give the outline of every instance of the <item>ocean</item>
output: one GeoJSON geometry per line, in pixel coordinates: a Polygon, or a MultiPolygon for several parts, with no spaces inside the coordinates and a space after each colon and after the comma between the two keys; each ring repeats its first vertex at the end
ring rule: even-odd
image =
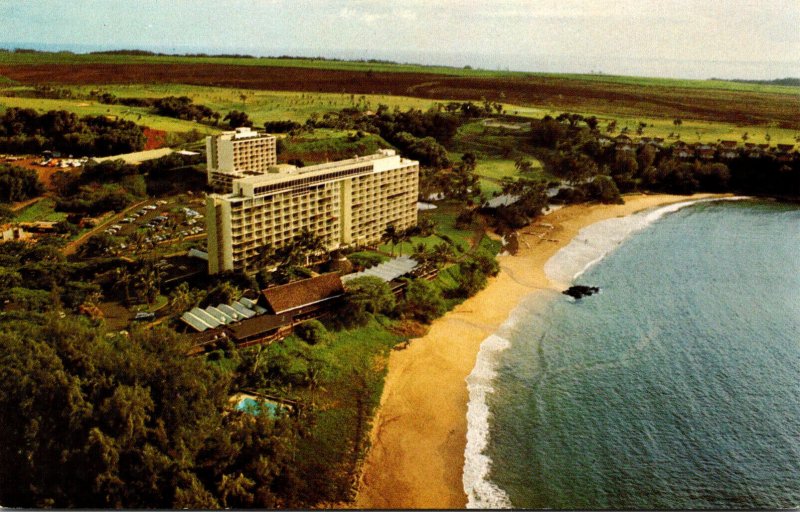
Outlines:
{"type": "Polygon", "coordinates": [[[483,343],[476,367],[467,380],[470,396],[464,485],[472,508],[639,509],[687,509],[800,508],[800,206],[768,201],[740,200],[675,205],[589,226],[544,267],[549,277],[558,282],[600,286],[600,293],[577,301],[554,291],[532,295],[517,308],[502,328],[483,343]]]}

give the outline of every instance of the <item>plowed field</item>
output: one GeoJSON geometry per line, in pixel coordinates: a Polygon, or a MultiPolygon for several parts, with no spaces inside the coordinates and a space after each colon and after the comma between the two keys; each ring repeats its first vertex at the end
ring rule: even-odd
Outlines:
{"type": "Polygon", "coordinates": [[[634,85],[616,82],[611,77],[606,81],[534,76],[520,77],[470,77],[425,73],[368,72],[288,67],[220,65],[212,64],[50,64],[46,65],[0,65],[0,75],[25,84],[113,84],[172,83],[268,90],[403,95],[427,98],[467,100],[485,99],[521,105],[542,106],[565,110],[622,115],[693,119],[728,122],[745,125],[776,123],[779,127],[800,129],[800,95],[792,94],[733,91],[705,88],[634,85]]]}

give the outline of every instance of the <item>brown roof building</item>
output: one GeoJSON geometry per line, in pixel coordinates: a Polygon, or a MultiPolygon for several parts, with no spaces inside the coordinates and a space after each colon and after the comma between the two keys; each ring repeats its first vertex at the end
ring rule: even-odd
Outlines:
{"type": "Polygon", "coordinates": [[[343,295],[344,289],[339,274],[334,272],[262,290],[259,303],[271,313],[278,315],[310,306],[327,302],[343,295]]]}

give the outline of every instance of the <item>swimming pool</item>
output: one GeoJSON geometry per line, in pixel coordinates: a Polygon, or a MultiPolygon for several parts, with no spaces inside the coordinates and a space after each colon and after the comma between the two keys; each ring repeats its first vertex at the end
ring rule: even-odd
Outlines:
{"type": "Polygon", "coordinates": [[[241,411],[255,415],[259,415],[265,410],[269,416],[273,418],[277,416],[280,409],[281,409],[280,405],[273,402],[265,401],[258,402],[260,401],[250,397],[245,397],[236,404],[235,409],[241,411]]]}

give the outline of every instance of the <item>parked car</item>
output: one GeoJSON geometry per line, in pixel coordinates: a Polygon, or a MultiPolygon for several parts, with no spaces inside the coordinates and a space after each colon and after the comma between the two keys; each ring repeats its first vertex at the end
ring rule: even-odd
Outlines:
{"type": "Polygon", "coordinates": [[[154,318],[155,314],[151,312],[137,312],[133,320],[136,321],[141,321],[150,320],[154,318]]]}

